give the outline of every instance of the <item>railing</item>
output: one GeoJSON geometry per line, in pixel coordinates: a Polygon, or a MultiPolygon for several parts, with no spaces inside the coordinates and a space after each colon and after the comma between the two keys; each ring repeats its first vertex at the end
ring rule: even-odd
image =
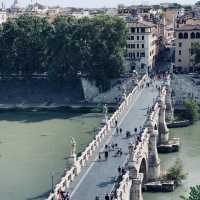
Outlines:
{"type": "Polygon", "coordinates": [[[95,137],[95,138],[86,148],[81,154],[81,156],[77,158],[75,165],[70,168],[65,174],[65,175],[61,180],[55,187],[54,193],[50,193],[50,194],[47,200],[56,200],[56,197],[58,190],[63,189],[61,190],[66,190],[74,179],[80,172],[83,166],[84,168],[85,164],[93,154],[94,152],[100,145],[105,136],[109,134],[111,129],[114,125],[116,120],[119,120],[130,105],[132,104],[133,100],[136,96],[139,89],[143,88],[146,80],[148,79],[147,75],[145,75],[138,83],[138,84],[127,97],[121,104],[119,107],[114,113],[105,125],[99,132],[95,137]]]}
{"type": "Polygon", "coordinates": [[[129,173],[128,170],[124,176],[123,174],[122,180],[119,184],[119,187],[116,191],[116,195],[115,200],[122,200],[124,199],[123,196],[128,194],[130,190],[131,183],[129,177],[129,173]]]}

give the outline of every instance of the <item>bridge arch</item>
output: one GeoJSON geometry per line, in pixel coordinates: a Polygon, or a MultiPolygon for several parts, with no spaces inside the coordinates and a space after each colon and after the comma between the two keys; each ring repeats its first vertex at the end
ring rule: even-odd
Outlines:
{"type": "Polygon", "coordinates": [[[147,161],[145,157],[144,156],[141,160],[141,162],[139,166],[139,173],[143,173],[143,184],[147,182],[147,174],[148,176],[147,172],[148,174],[147,161]]]}

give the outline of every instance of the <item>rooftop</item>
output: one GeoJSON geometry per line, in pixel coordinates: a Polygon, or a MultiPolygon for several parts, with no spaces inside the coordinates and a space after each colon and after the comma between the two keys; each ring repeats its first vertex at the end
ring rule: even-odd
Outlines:
{"type": "Polygon", "coordinates": [[[200,30],[200,24],[192,25],[194,24],[183,24],[185,25],[180,26],[182,27],[176,28],[176,31],[182,31],[187,30],[185,31],[196,30],[200,30]]]}

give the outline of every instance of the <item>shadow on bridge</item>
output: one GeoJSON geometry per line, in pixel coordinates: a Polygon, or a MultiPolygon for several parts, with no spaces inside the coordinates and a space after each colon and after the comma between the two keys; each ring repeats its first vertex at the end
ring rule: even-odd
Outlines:
{"type": "Polygon", "coordinates": [[[108,181],[101,182],[101,183],[97,185],[97,186],[101,188],[106,187],[108,186],[106,185],[113,185],[116,181],[115,177],[110,177],[112,178],[108,181]]]}

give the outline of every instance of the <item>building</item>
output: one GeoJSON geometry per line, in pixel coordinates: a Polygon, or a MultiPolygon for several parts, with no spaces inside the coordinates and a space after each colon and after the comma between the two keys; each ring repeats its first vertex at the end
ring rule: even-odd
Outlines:
{"type": "Polygon", "coordinates": [[[6,11],[0,11],[0,24],[4,23],[4,21],[5,23],[7,19],[7,15],[6,11]]]}
{"type": "Polygon", "coordinates": [[[151,71],[152,69],[155,65],[156,58],[158,54],[159,49],[157,48],[159,47],[158,42],[159,44],[158,37],[157,26],[154,24],[149,22],[141,21],[127,21],[128,28],[127,49],[127,53],[126,57],[127,65],[129,70],[135,70],[141,71],[139,70],[151,71]]]}
{"type": "Polygon", "coordinates": [[[192,45],[196,43],[200,43],[200,24],[182,24],[182,25],[175,29],[176,35],[176,41],[175,60],[175,71],[180,72],[191,72],[195,71],[194,64],[194,53],[192,49],[192,45]]]}

